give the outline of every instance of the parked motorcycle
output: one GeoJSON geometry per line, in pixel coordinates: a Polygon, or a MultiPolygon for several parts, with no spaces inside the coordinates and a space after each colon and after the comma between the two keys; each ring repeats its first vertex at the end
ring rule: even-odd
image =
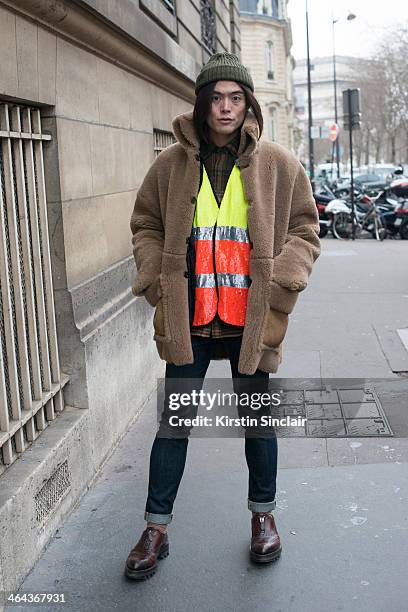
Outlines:
{"type": "Polygon", "coordinates": [[[390,188],[391,191],[396,197],[401,198],[408,198],[408,181],[406,178],[402,178],[394,181],[391,183],[390,188]]]}
{"type": "Polygon", "coordinates": [[[319,216],[319,226],[320,228],[319,237],[322,238],[326,236],[328,232],[329,219],[325,212],[327,204],[333,199],[326,195],[319,193],[315,193],[314,197],[319,216]]]}
{"type": "Polygon", "coordinates": [[[381,217],[387,229],[388,233],[391,237],[395,237],[400,234],[400,230],[403,219],[401,211],[403,211],[407,205],[405,201],[402,202],[395,198],[390,188],[388,188],[380,193],[376,202],[381,215],[381,217]]]}
{"type": "Polygon", "coordinates": [[[345,213],[350,214],[350,209],[345,200],[337,198],[333,198],[325,207],[325,214],[327,218],[326,232],[331,231],[334,238],[338,238],[333,232],[333,222],[336,215],[340,213],[345,213]]]}
{"type": "Polygon", "coordinates": [[[403,201],[400,205],[394,212],[395,219],[394,220],[394,232],[398,232],[402,240],[408,240],[408,201],[403,201]]]}

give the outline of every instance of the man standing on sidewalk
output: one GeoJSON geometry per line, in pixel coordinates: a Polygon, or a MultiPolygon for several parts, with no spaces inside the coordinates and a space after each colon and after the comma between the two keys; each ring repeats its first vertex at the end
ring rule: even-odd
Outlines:
{"type": "MultiPolygon", "coordinates": [[[[138,192],[130,224],[134,254],[138,273],[132,288],[134,295],[143,296],[156,308],[154,318],[155,340],[160,357],[166,361],[166,385],[171,380],[195,379],[197,387],[201,385],[212,358],[229,358],[234,381],[266,388],[270,372],[276,372],[282,359],[282,344],[288,325],[288,315],[292,312],[299,294],[306,286],[314,262],[320,253],[318,216],[309,180],[300,162],[286,149],[275,143],[259,140],[264,122],[250,74],[233,53],[215,53],[201,71],[196,80],[194,109],[173,119],[173,131],[178,141],[161,152],[150,168],[138,192]]],[[[156,436],[151,450],[148,494],[145,515],[147,526],[127,558],[125,573],[129,578],[142,579],[155,573],[158,559],[167,556],[169,548],[166,526],[172,521],[172,510],[185,465],[189,437],[169,438],[156,436]]],[[[246,437],[245,452],[249,472],[248,507],[252,514],[251,560],[269,563],[280,556],[281,546],[274,519],[277,461],[277,437],[246,437]]],[[[192,391],[191,384],[186,382],[185,391],[192,391]]]]}

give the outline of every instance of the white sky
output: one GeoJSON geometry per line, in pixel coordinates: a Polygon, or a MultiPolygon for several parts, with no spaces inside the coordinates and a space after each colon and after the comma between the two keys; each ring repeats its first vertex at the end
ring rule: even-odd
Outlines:
{"type": "MultiPolygon", "coordinates": [[[[310,57],[319,57],[332,55],[333,51],[332,42],[332,9],[334,13],[334,19],[341,18],[339,22],[335,24],[336,55],[348,55],[358,57],[368,57],[375,48],[376,42],[390,26],[408,24],[408,0],[390,0],[386,2],[377,0],[314,0],[308,0],[309,16],[309,35],[310,57]],[[354,13],[357,17],[352,21],[347,21],[346,17],[349,13],[354,13]]],[[[306,58],[306,29],[305,12],[306,0],[289,0],[287,7],[288,15],[291,19],[293,40],[292,55],[297,59],[306,58]]]]}

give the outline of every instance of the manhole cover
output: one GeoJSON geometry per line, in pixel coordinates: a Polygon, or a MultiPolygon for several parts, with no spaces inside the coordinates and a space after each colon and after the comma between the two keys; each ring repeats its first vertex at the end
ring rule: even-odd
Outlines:
{"type": "Polygon", "coordinates": [[[347,434],[355,436],[369,436],[388,435],[392,435],[390,428],[382,418],[377,418],[373,419],[368,418],[364,419],[360,419],[346,420],[347,434]]]}
{"type": "Polygon", "coordinates": [[[325,419],[317,420],[313,419],[308,421],[306,425],[307,435],[317,437],[329,437],[344,436],[346,435],[346,431],[343,419],[325,419]]]}
{"type": "Polygon", "coordinates": [[[282,403],[274,409],[274,415],[279,416],[297,417],[302,416],[307,418],[304,427],[296,427],[278,428],[277,432],[279,436],[285,437],[292,436],[331,437],[345,437],[394,436],[375,390],[368,386],[360,389],[353,388],[323,389],[318,389],[299,391],[285,391],[282,397],[282,403]]]}

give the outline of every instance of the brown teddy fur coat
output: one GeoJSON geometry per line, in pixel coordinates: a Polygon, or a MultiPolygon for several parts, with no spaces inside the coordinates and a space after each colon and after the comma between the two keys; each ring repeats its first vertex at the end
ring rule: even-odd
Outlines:
{"type": "MultiPolygon", "coordinates": [[[[320,253],[318,214],[309,180],[303,167],[293,154],[279,144],[258,140],[259,128],[254,115],[249,111],[240,130],[250,135],[250,141],[235,163],[240,169],[245,196],[248,201],[248,227],[252,248],[250,255],[250,276],[252,280],[249,290],[246,320],[242,341],[238,370],[244,374],[253,374],[257,368],[269,372],[276,372],[282,359],[282,344],[288,325],[288,315],[292,312],[300,292],[305,289],[313,264],[320,253]]],[[[193,113],[190,111],[174,118],[172,126],[177,142],[163,150],[153,162],[138,191],[130,223],[134,256],[138,273],[132,287],[134,296],[145,296],[150,305],[156,306],[154,320],[154,337],[160,357],[166,361],[178,365],[193,363],[193,357],[189,321],[187,267],[186,262],[187,240],[191,231],[200,175],[199,144],[193,122],[193,113]]]]}

